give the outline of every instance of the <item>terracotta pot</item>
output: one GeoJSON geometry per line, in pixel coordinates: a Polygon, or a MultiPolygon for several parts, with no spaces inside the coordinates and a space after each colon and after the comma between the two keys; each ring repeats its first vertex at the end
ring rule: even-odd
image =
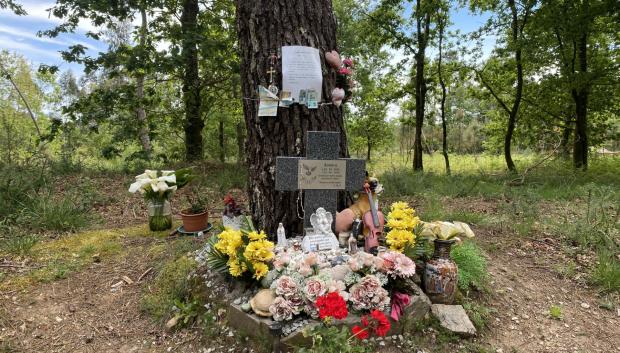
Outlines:
{"type": "Polygon", "coordinates": [[[435,248],[433,256],[431,260],[427,261],[424,271],[424,288],[429,298],[433,303],[440,304],[451,304],[453,303],[457,287],[457,281],[458,269],[456,263],[450,257],[450,249],[455,240],[434,240],[435,248]]]}
{"type": "Polygon", "coordinates": [[[186,232],[198,232],[206,229],[208,225],[208,209],[202,213],[198,214],[190,214],[189,210],[181,211],[181,215],[183,223],[183,230],[186,232]]]}

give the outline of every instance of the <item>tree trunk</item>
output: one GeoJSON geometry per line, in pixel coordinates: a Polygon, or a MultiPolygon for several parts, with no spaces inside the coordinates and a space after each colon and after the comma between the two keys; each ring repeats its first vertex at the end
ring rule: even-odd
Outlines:
{"type": "Polygon", "coordinates": [[[220,119],[219,124],[218,139],[219,137],[219,149],[220,147],[219,155],[219,159],[221,163],[224,163],[226,158],[225,149],[225,142],[224,127],[224,123],[223,119],[220,119]]]}
{"type": "Polygon", "coordinates": [[[445,162],[446,174],[449,175],[451,174],[448,152],[447,139],[447,126],[445,116],[445,105],[447,93],[446,85],[443,77],[442,62],[443,57],[442,56],[443,53],[442,48],[445,25],[444,19],[440,19],[438,24],[439,28],[439,43],[438,72],[439,80],[441,87],[441,93],[442,91],[440,110],[441,108],[442,134],[442,150],[445,162]]]}
{"type": "Polygon", "coordinates": [[[512,22],[511,24],[513,45],[516,47],[514,52],[516,65],[517,69],[517,81],[515,91],[515,96],[512,108],[509,113],[509,117],[507,129],[505,137],[504,148],[504,153],[508,171],[516,172],[516,167],[512,158],[511,149],[512,137],[513,137],[522,96],[523,86],[523,72],[522,51],[519,36],[520,32],[519,28],[518,13],[514,0],[508,0],[512,15],[512,22]]]}
{"type": "Polygon", "coordinates": [[[202,159],[203,155],[203,150],[202,131],[204,127],[204,122],[201,115],[201,91],[198,66],[197,33],[197,18],[199,11],[198,0],[183,0],[183,10],[181,18],[181,27],[183,35],[182,51],[182,55],[185,71],[183,81],[183,99],[185,107],[185,121],[184,125],[185,135],[186,160],[193,161],[202,159]]]}
{"type": "Polygon", "coordinates": [[[414,154],[413,167],[414,171],[423,171],[423,150],[422,133],[424,118],[426,94],[427,88],[424,75],[425,63],[425,51],[429,34],[430,20],[430,14],[421,15],[421,0],[418,0],[416,5],[417,35],[417,40],[418,48],[415,56],[416,60],[416,66],[415,99],[416,103],[415,112],[416,125],[414,147],[414,154]],[[423,25],[425,29],[423,32],[423,25]]]}
{"type": "MultiPolygon", "coordinates": [[[[145,77],[144,70],[137,70],[138,73],[136,77],[136,97],[138,104],[136,108],[136,113],[139,126],[138,135],[143,151],[148,159],[151,157],[152,149],[149,133],[148,123],[144,106],[144,81],[145,77]]],[[[139,43],[140,47],[140,54],[142,58],[141,62],[144,64],[144,54],[146,50],[147,22],[147,17],[145,5],[143,3],[140,9],[142,22],[141,26],[139,43]]]]}
{"type": "Polygon", "coordinates": [[[243,124],[245,124],[241,121],[237,124],[236,129],[237,146],[238,150],[237,162],[239,165],[243,164],[244,159],[244,144],[245,146],[244,140],[245,138],[243,128],[243,124]]]}
{"type": "MultiPolygon", "coordinates": [[[[588,166],[588,148],[587,125],[587,109],[589,94],[589,83],[586,76],[588,72],[587,57],[587,27],[581,34],[578,40],[577,48],[579,61],[579,76],[582,76],[577,81],[577,87],[572,90],[572,96],[575,103],[576,111],[575,140],[574,138],[573,160],[574,167],[586,170],[588,166]]],[[[587,10],[588,1],[584,1],[585,5],[587,10]]]]}
{"type": "Polygon", "coordinates": [[[371,152],[372,146],[371,141],[369,137],[367,137],[367,149],[366,158],[367,162],[370,162],[371,160],[371,152]]]}
{"type": "MultiPolygon", "coordinates": [[[[298,192],[279,192],[274,189],[275,179],[275,161],[277,156],[305,156],[305,148],[307,131],[340,131],[340,153],[342,157],[348,156],[347,143],[341,109],[333,105],[321,105],[315,110],[309,110],[306,106],[294,105],[287,109],[278,109],[278,117],[258,117],[258,101],[243,99],[244,114],[247,130],[247,141],[246,146],[249,175],[248,191],[250,199],[250,211],[256,224],[270,233],[275,233],[279,222],[283,223],[288,231],[300,231],[303,223],[301,210],[298,206],[298,192]]],[[[286,45],[300,45],[319,48],[322,58],[325,51],[337,50],[336,41],[336,24],[331,0],[293,0],[283,1],[261,0],[250,1],[244,0],[236,0],[237,18],[241,64],[241,77],[243,97],[257,99],[257,85],[268,86],[269,55],[286,45]]],[[[330,92],[335,86],[335,70],[328,68],[323,64],[324,74],[322,96],[324,101],[329,99],[330,92]]],[[[281,67],[277,64],[274,82],[281,83],[281,67]]]]}
{"type": "Polygon", "coordinates": [[[561,139],[560,146],[561,153],[562,157],[566,160],[570,157],[570,137],[573,131],[572,122],[573,118],[569,115],[564,119],[564,126],[561,139]]]}

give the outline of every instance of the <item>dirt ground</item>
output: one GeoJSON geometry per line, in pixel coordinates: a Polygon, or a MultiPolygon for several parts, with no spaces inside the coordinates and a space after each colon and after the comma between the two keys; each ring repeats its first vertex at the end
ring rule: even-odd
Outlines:
{"type": "MultiPolygon", "coordinates": [[[[169,333],[140,310],[140,295],[149,290],[153,280],[153,271],[142,276],[152,265],[147,249],[156,242],[165,244],[167,240],[148,237],[123,239],[124,256],[91,264],[87,267],[60,280],[35,286],[21,292],[16,291],[0,293],[0,352],[249,352],[254,350],[248,345],[239,345],[232,332],[225,331],[215,338],[206,337],[200,330],[191,328],[169,333]],[[123,276],[129,277],[134,283],[122,283],[123,276]]],[[[494,310],[488,327],[474,341],[491,348],[490,352],[620,352],[620,311],[617,306],[610,310],[599,307],[597,291],[578,278],[561,278],[553,267],[566,261],[559,243],[551,237],[532,239],[516,242],[510,234],[490,228],[474,227],[478,243],[486,250],[492,282],[486,305],[494,310]],[[560,306],[562,319],[551,318],[548,312],[552,305],[560,306]]],[[[493,212],[496,204],[473,200],[463,208],[475,209],[479,212],[493,212]]],[[[117,227],[140,221],[141,215],[136,214],[135,218],[122,222],[114,221],[114,216],[102,226],[117,227]]],[[[466,345],[456,344],[446,351],[463,352],[474,351],[466,345]]],[[[123,207],[126,216],[139,207],[127,204],[123,207]]],[[[416,348],[413,352],[432,352],[432,346],[416,348]]],[[[397,347],[389,347],[381,352],[400,352],[397,347]]],[[[115,212],[120,210],[112,205],[107,207],[115,212]]]]}

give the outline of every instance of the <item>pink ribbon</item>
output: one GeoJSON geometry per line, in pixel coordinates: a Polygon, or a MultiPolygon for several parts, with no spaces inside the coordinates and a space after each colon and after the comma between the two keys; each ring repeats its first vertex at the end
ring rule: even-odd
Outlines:
{"type": "Polygon", "coordinates": [[[390,317],[395,321],[399,321],[400,316],[403,314],[403,310],[410,302],[410,296],[406,294],[398,292],[394,292],[392,297],[392,301],[390,317]]]}

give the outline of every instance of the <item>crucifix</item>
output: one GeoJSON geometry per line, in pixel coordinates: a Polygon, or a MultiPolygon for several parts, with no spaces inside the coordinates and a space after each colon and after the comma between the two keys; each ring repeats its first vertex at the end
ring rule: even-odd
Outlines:
{"type": "Polygon", "coordinates": [[[273,83],[274,77],[274,75],[276,72],[274,68],[277,62],[277,55],[272,53],[270,57],[270,68],[267,72],[269,75],[269,83],[268,90],[275,95],[277,95],[279,91],[278,87],[273,83]]]}
{"type": "Polygon", "coordinates": [[[339,149],[340,132],[330,132],[308,131],[306,147],[306,157],[276,157],[276,191],[291,191],[304,190],[304,228],[311,227],[310,216],[320,207],[331,213],[335,217],[337,209],[338,190],[359,191],[364,187],[365,173],[365,160],[345,158],[339,158],[339,149]]]}

